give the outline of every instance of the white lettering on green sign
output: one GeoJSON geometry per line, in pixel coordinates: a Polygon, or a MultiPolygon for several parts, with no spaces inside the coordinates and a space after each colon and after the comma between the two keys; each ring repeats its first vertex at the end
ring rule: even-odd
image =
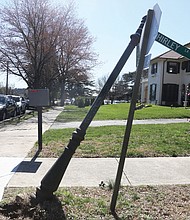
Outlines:
{"type": "Polygon", "coordinates": [[[160,33],[159,32],[155,40],[163,45],[176,52],[189,59],[190,59],[190,49],[186,47],[185,47],[169,38],[164,35],[160,33]]]}
{"type": "Polygon", "coordinates": [[[181,45],[174,41],[173,41],[169,38],[168,38],[165,36],[159,33],[158,34],[156,38],[156,40],[169,48],[175,51],[179,50],[178,49],[181,45]]]}

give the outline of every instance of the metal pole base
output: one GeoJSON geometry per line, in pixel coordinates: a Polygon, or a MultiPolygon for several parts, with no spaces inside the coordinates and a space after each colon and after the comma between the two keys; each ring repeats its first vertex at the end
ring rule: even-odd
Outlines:
{"type": "Polygon", "coordinates": [[[40,203],[47,200],[53,200],[55,196],[52,192],[49,191],[44,189],[42,190],[41,188],[37,187],[36,190],[36,200],[40,203]]]}

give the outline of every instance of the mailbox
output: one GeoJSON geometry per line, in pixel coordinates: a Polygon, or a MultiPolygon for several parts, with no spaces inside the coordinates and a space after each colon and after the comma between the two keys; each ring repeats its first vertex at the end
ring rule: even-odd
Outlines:
{"type": "Polygon", "coordinates": [[[43,107],[41,106],[49,106],[49,89],[30,89],[28,90],[29,104],[31,106],[35,106],[35,107],[39,106],[43,107]]]}

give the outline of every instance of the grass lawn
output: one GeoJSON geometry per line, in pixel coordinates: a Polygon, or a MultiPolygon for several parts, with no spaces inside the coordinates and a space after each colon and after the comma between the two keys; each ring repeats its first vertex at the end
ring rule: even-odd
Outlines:
{"type": "MultiPolygon", "coordinates": [[[[186,109],[183,107],[174,108],[162,106],[153,105],[150,107],[148,107],[138,110],[135,111],[134,119],[146,119],[165,118],[190,118],[190,109],[186,109]]],[[[127,119],[130,105],[129,103],[120,103],[122,104],[103,105],[100,107],[97,113],[94,118],[94,120],[123,120],[127,119]]],[[[65,110],[58,116],[56,120],[59,121],[65,122],[74,121],[79,121],[83,120],[90,108],[91,107],[80,108],[70,105],[72,106],[65,106],[65,110]]]]}
{"type": "MultiPolygon", "coordinates": [[[[166,156],[186,156],[190,155],[190,128],[189,123],[179,123],[175,124],[163,124],[133,125],[129,143],[128,153],[128,157],[143,157],[166,156]]],[[[123,139],[125,128],[125,126],[103,126],[101,127],[89,127],[86,134],[85,139],[77,149],[76,153],[73,155],[76,157],[119,157],[120,155],[123,139]]],[[[43,135],[43,148],[39,156],[42,157],[58,157],[62,153],[64,148],[68,143],[74,129],[54,129],[46,131],[43,135]]],[[[37,146],[32,151],[29,156],[34,156],[37,146]]]]}
{"type": "MultiPolygon", "coordinates": [[[[38,220],[53,219],[59,220],[70,219],[106,219],[104,220],[125,219],[173,219],[186,220],[190,214],[190,185],[147,186],[121,186],[117,201],[116,211],[117,217],[111,214],[109,209],[114,183],[108,182],[104,186],[92,188],[80,187],[59,188],[55,193],[55,200],[37,204],[31,196],[37,190],[33,188],[6,188],[3,200],[0,204],[0,219],[4,220],[9,219],[34,219],[38,220]]],[[[129,144],[128,157],[171,156],[190,156],[190,128],[189,123],[178,123],[180,124],[137,125],[133,125],[129,144]]],[[[87,129],[87,133],[84,140],[78,148],[74,156],[79,157],[119,157],[122,145],[125,130],[125,126],[105,126],[101,127],[91,127],[87,129]]],[[[39,157],[58,157],[63,152],[64,148],[68,143],[74,129],[57,129],[46,131],[43,135],[43,147],[39,157]]],[[[154,106],[135,111],[135,119],[160,118],[189,118],[189,110],[182,108],[174,108],[154,106]]],[[[129,103],[128,104],[110,105],[101,106],[95,118],[97,120],[126,119],[129,107],[129,103]]],[[[86,115],[88,108],[79,109],[73,106],[69,106],[65,110],[57,119],[63,122],[81,120],[86,115]]],[[[28,156],[34,156],[37,149],[37,143],[28,156]]]]}

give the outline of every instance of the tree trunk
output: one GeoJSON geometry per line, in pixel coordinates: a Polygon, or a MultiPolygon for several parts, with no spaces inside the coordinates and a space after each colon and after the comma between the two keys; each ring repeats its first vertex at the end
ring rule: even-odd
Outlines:
{"type": "Polygon", "coordinates": [[[60,105],[63,106],[64,106],[65,96],[65,80],[62,80],[61,83],[61,100],[60,105]]]}

